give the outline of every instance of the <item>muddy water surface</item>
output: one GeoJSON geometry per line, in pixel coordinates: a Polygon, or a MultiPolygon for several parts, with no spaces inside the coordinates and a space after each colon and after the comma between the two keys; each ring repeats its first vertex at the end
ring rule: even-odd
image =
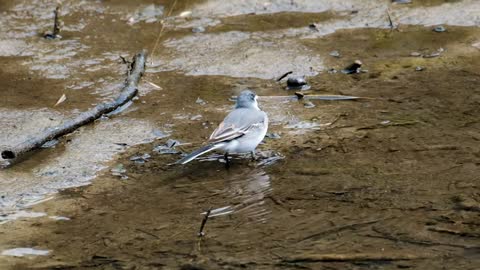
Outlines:
{"type": "Polygon", "coordinates": [[[51,28],[54,7],[50,1],[11,1],[0,2],[2,32],[0,36],[0,119],[2,148],[12,146],[45,128],[50,127],[118,94],[127,69],[120,56],[128,58],[143,48],[150,50],[150,59],[141,85],[139,98],[121,112],[84,127],[12,168],[0,171],[0,269],[416,269],[478,269],[480,265],[480,120],[480,65],[480,22],[478,1],[416,1],[412,4],[392,4],[388,1],[177,1],[62,1],[63,39],[46,42],[40,34],[51,28]],[[231,96],[248,87],[260,94],[260,106],[270,115],[270,135],[259,148],[259,161],[236,157],[230,170],[226,170],[220,156],[213,154],[182,167],[168,165],[201,144],[232,107],[231,96]],[[273,80],[287,71],[306,76],[313,94],[338,94],[365,97],[356,101],[300,101],[279,97],[294,94],[285,90],[285,82],[273,80]],[[358,58],[363,64],[364,73],[349,75],[338,72],[358,58]],[[201,238],[197,236],[204,215],[210,209],[211,213],[201,238]],[[439,33],[431,30],[436,24],[443,24],[447,31],[439,33]],[[68,97],[64,103],[53,107],[62,93],[68,97]],[[387,8],[396,29],[390,29],[387,8]],[[178,140],[180,145],[170,149],[171,140],[178,140]],[[165,30],[155,46],[163,22],[165,30]],[[340,58],[329,55],[338,50],[340,58]]]}

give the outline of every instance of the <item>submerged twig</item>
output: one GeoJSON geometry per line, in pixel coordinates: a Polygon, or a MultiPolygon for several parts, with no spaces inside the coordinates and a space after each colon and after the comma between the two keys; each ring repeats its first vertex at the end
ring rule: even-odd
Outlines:
{"type": "Polygon", "coordinates": [[[429,231],[431,231],[439,233],[445,233],[460,236],[467,237],[471,237],[476,238],[480,237],[480,234],[475,232],[460,231],[446,228],[434,227],[428,228],[429,231]]]}
{"type": "Polygon", "coordinates": [[[353,229],[369,225],[390,219],[392,219],[395,217],[390,217],[392,218],[380,219],[372,220],[360,222],[349,224],[336,226],[314,234],[306,237],[299,241],[302,242],[307,240],[316,239],[322,237],[326,235],[330,235],[341,231],[353,229]]]}
{"type": "Polygon", "coordinates": [[[340,262],[363,261],[387,261],[410,260],[414,260],[432,258],[432,255],[425,254],[425,255],[418,254],[402,253],[394,253],[388,254],[381,252],[383,253],[354,253],[338,254],[334,253],[328,254],[305,254],[294,256],[290,258],[286,258],[281,261],[291,263],[306,262],[340,262]]]}
{"type": "Polygon", "coordinates": [[[111,102],[102,103],[87,111],[82,113],[75,118],[68,120],[56,127],[46,129],[41,133],[25,141],[10,149],[3,150],[0,155],[4,160],[0,164],[1,167],[5,167],[11,165],[20,160],[29,153],[39,148],[47,142],[70,133],[82,126],[92,122],[100,117],[113,111],[130,101],[138,93],[137,85],[145,70],[146,52],[143,51],[135,56],[123,88],[117,99],[111,102]]]}
{"type": "Polygon", "coordinates": [[[49,39],[54,39],[62,37],[59,34],[61,29],[60,28],[60,21],[59,17],[60,9],[60,5],[56,7],[56,8],[54,11],[54,24],[52,33],[46,33],[44,36],[44,38],[49,39]]]}
{"type": "Polygon", "coordinates": [[[387,8],[386,14],[387,12],[387,16],[389,23],[390,29],[393,30],[396,28],[392,20],[388,9],[387,8]]]}
{"type": "Polygon", "coordinates": [[[142,229],[138,228],[136,228],[136,230],[143,233],[153,237],[157,239],[160,239],[160,237],[152,233],[142,229]]]}
{"type": "Polygon", "coordinates": [[[400,242],[414,245],[427,246],[429,247],[434,246],[445,246],[458,248],[471,249],[479,249],[480,247],[478,246],[465,245],[461,244],[452,243],[434,242],[427,240],[411,238],[407,236],[403,236],[399,235],[397,236],[387,232],[382,231],[377,228],[373,227],[372,230],[379,235],[367,234],[363,236],[374,238],[378,238],[392,241],[396,242],[400,242]]]}
{"type": "Polygon", "coordinates": [[[204,231],[204,227],[205,227],[211,212],[211,207],[206,213],[203,219],[202,220],[198,235],[198,237],[203,237],[205,235],[204,231]]]}
{"type": "Polygon", "coordinates": [[[259,99],[276,99],[297,100],[303,99],[316,100],[325,100],[329,101],[340,100],[347,100],[368,99],[372,99],[374,98],[362,97],[353,96],[335,95],[310,95],[304,94],[300,92],[298,92],[294,94],[296,95],[288,96],[259,96],[259,99]]]}
{"type": "Polygon", "coordinates": [[[119,55],[120,60],[121,58],[122,63],[126,65],[130,65],[131,63],[131,62],[121,55],[119,55]]]}
{"type": "Polygon", "coordinates": [[[282,80],[284,78],[293,73],[293,71],[289,71],[287,72],[281,76],[276,80],[277,82],[282,80]]]}

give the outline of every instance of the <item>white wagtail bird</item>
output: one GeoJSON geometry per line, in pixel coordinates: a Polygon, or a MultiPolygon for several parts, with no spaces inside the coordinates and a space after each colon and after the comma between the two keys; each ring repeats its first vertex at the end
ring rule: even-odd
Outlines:
{"type": "Polygon", "coordinates": [[[246,153],[250,152],[253,158],[255,158],[255,150],[258,145],[265,137],[268,127],[268,118],[266,113],[260,110],[257,101],[257,96],[253,91],[247,90],[243,90],[237,98],[235,109],[228,114],[211,135],[206,146],[199,148],[176,162],[178,164],[185,164],[191,161],[201,155],[214,150],[218,150],[223,151],[225,158],[227,168],[229,165],[228,155],[233,154],[246,153]]]}

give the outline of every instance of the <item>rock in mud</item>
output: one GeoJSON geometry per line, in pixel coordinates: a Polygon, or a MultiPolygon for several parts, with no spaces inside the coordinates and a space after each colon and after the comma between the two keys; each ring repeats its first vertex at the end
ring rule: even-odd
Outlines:
{"type": "Polygon", "coordinates": [[[301,77],[289,77],[287,80],[287,90],[308,90],[310,87],[307,82],[304,76],[301,77]]]}
{"type": "Polygon", "coordinates": [[[281,138],[280,134],[276,133],[269,133],[265,135],[266,138],[271,139],[279,139],[281,138]]]}
{"type": "Polygon", "coordinates": [[[335,50],[329,53],[330,56],[338,58],[341,57],[340,53],[337,51],[335,50]]]}
{"type": "Polygon", "coordinates": [[[203,99],[202,100],[199,96],[196,101],[196,104],[202,105],[206,105],[206,103],[203,99]]]}
{"type": "Polygon", "coordinates": [[[330,68],[327,72],[330,74],[336,74],[338,71],[334,68],[330,68]]]}
{"type": "Polygon", "coordinates": [[[151,157],[151,155],[150,155],[146,153],[146,154],[134,156],[130,158],[130,161],[132,161],[138,164],[143,164],[147,162],[151,157]]]}
{"type": "Polygon", "coordinates": [[[347,74],[353,74],[360,73],[361,71],[362,62],[360,60],[356,60],[356,61],[341,71],[342,73],[347,74]]]}
{"type": "Polygon", "coordinates": [[[319,31],[317,27],[318,27],[316,23],[310,23],[312,24],[308,24],[310,25],[308,26],[310,30],[317,31],[319,31]]]}
{"type": "Polygon", "coordinates": [[[304,101],[304,107],[307,108],[314,108],[315,106],[315,104],[310,101],[306,101],[305,103],[304,101]]]}
{"type": "Polygon", "coordinates": [[[134,24],[143,21],[147,23],[151,23],[155,22],[163,16],[164,8],[163,6],[155,5],[156,4],[153,4],[146,6],[142,9],[139,10],[133,15],[128,18],[128,23],[130,24],[134,24]]]}
{"type": "Polygon", "coordinates": [[[272,164],[280,160],[284,159],[284,156],[277,152],[270,150],[268,151],[261,151],[257,152],[257,156],[260,160],[257,164],[257,166],[267,166],[272,164]]]}
{"type": "Polygon", "coordinates": [[[195,33],[200,33],[205,32],[205,28],[201,26],[196,27],[192,28],[192,32],[195,33]]]}
{"type": "Polygon", "coordinates": [[[447,29],[443,26],[442,25],[434,27],[433,31],[436,32],[440,33],[441,32],[445,32],[446,30],[447,29]]]}
{"type": "Polygon", "coordinates": [[[156,146],[156,147],[152,150],[160,154],[176,154],[180,153],[179,151],[175,149],[175,146],[180,144],[179,142],[175,140],[169,139],[165,144],[156,146]]]}
{"type": "Polygon", "coordinates": [[[125,168],[123,164],[117,164],[110,170],[112,175],[120,177],[122,179],[126,179],[129,177],[125,175],[127,171],[125,168]]]}

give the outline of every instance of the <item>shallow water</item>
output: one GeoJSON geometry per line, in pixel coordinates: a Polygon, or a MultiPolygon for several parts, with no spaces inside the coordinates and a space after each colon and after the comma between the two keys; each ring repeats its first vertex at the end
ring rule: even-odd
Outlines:
{"type": "Polygon", "coordinates": [[[122,86],[126,70],[120,56],[128,58],[143,48],[150,50],[147,72],[139,86],[140,97],[122,111],[82,128],[50,147],[40,150],[20,164],[0,172],[0,252],[26,247],[50,253],[26,259],[0,255],[0,269],[90,268],[95,269],[293,269],[297,268],[316,269],[475,269],[480,267],[479,187],[480,143],[479,108],[480,50],[473,45],[480,43],[480,2],[472,0],[454,1],[442,0],[416,1],[412,4],[394,4],[384,1],[178,1],[170,17],[166,17],[175,1],[61,1],[64,25],[60,40],[45,41],[40,34],[51,28],[54,5],[49,1],[10,0],[0,2],[0,26],[7,31],[0,32],[0,127],[0,148],[11,147],[35,133],[64,121],[97,104],[115,97],[122,86]],[[232,167],[226,171],[221,155],[213,154],[184,166],[169,166],[184,153],[199,147],[232,107],[231,97],[248,86],[260,95],[260,107],[270,115],[270,135],[259,148],[257,162],[242,157],[234,158],[232,167]],[[287,97],[295,92],[285,90],[286,80],[274,81],[288,70],[305,77],[311,87],[307,94],[358,96],[360,100],[297,100],[287,97]],[[358,59],[362,61],[364,73],[349,75],[338,72],[358,59]],[[319,261],[319,254],[350,256],[364,254],[355,260],[319,261]],[[197,237],[203,217],[211,209],[202,238],[197,237]],[[431,30],[439,23],[448,30],[440,34],[431,30]],[[387,8],[396,29],[389,29],[387,8]],[[164,33],[155,45],[163,19],[164,33]],[[193,33],[192,27],[204,27],[206,31],[193,33]],[[64,93],[67,101],[53,106],[64,93]],[[170,140],[181,142],[168,151],[170,140]],[[340,57],[331,57],[330,52],[338,50],[340,57]]]}

